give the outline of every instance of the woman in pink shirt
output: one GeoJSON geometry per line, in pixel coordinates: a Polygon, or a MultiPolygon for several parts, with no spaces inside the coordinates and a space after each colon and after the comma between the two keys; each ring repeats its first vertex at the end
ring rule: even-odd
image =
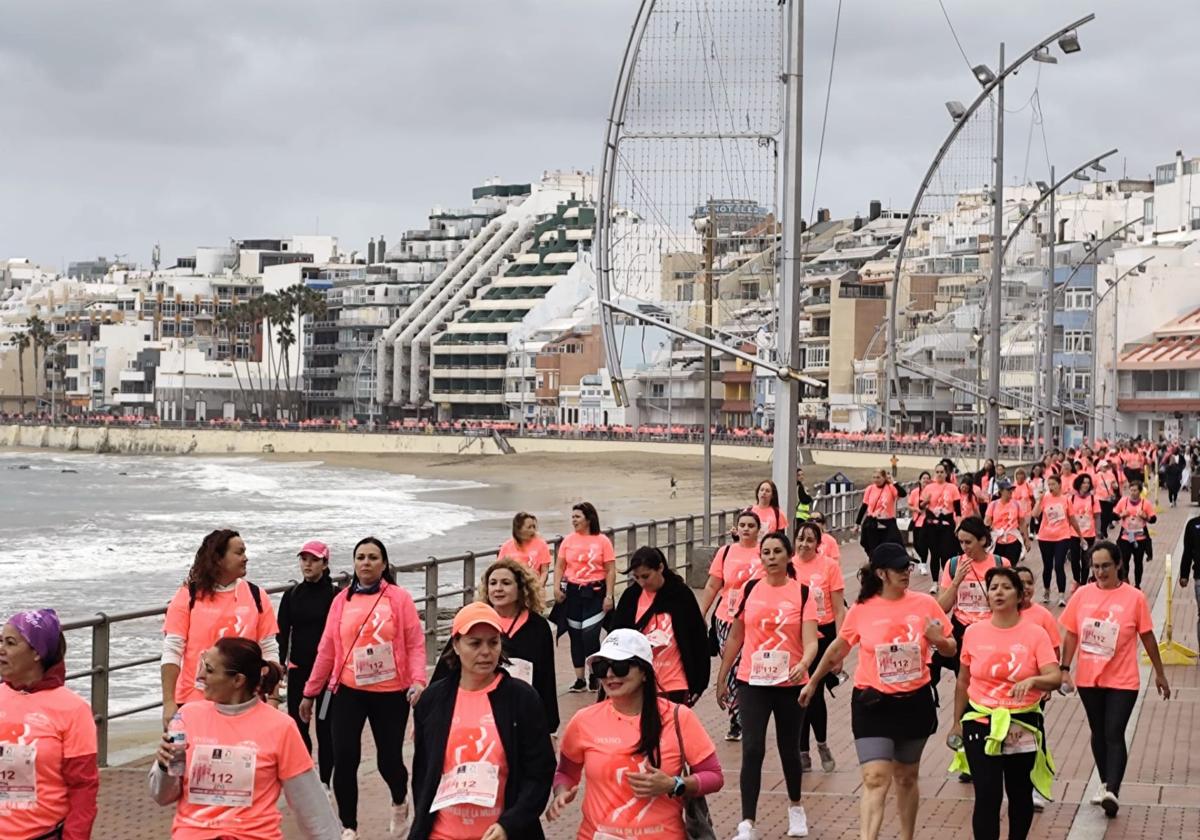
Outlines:
{"type": "Polygon", "coordinates": [[[775,483],[771,480],[763,480],[756,488],[755,494],[756,502],[751,508],[758,516],[762,525],[761,531],[764,536],[775,531],[786,531],[789,522],[779,505],[779,495],[775,483]]]}
{"type": "Polygon", "coordinates": [[[1052,574],[1057,582],[1060,607],[1065,606],[1065,597],[1067,588],[1065,566],[1070,550],[1072,537],[1079,537],[1079,528],[1070,514],[1070,499],[1063,494],[1060,478],[1055,474],[1046,479],[1047,490],[1035,505],[1032,516],[1041,518],[1038,534],[1038,543],[1043,562],[1043,603],[1049,603],[1052,574]]]}
{"type": "MultiPolygon", "coordinates": [[[[917,484],[910,490],[907,500],[908,515],[910,520],[910,530],[912,534],[912,544],[917,554],[920,574],[929,574],[929,556],[930,552],[925,526],[925,515],[920,504],[921,494],[925,487],[933,478],[928,471],[922,471],[919,476],[917,484]]],[[[905,541],[901,540],[896,541],[903,546],[905,541]]]]}
{"type": "Polygon", "coordinates": [[[1127,578],[1131,562],[1134,570],[1134,585],[1140,589],[1143,575],[1143,562],[1149,554],[1149,535],[1147,526],[1157,521],[1156,512],[1152,503],[1147,499],[1142,499],[1142,485],[1140,481],[1130,481],[1127,486],[1127,494],[1117,504],[1114,509],[1114,515],[1119,521],[1119,537],[1117,543],[1122,553],[1123,567],[1127,578]]]}
{"type": "Polygon", "coordinates": [[[1114,817],[1119,809],[1119,793],[1127,762],[1125,731],[1139,694],[1140,682],[1137,648],[1139,640],[1154,667],[1156,690],[1166,700],[1171,693],[1159,652],[1148,605],[1142,592],[1123,581],[1120,549],[1109,541],[1097,543],[1090,553],[1091,571],[1095,581],[1080,588],[1071,599],[1060,619],[1064,632],[1062,663],[1065,690],[1077,686],[1091,729],[1091,748],[1103,789],[1091,802],[1102,805],[1107,816],[1114,817]],[[1069,671],[1078,652],[1075,677],[1071,677],[1069,671]]]}
{"type": "Polygon", "coordinates": [[[988,504],[984,521],[992,533],[995,553],[1015,565],[1020,559],[1023,548],[1027,547],[1029,542],[1027,529],[1026,512],[1021,503],[1014,498],[1012,485],[1006,480],[1001,480],[997,483],[999,498],[988,504]]]}
{"type": "Polygon", "coordinates": [[[1091,474],[1081,473],[1076,475],[1074,482],[1074,493],[1070,499],[1070,514],[1079,532],[1077,537],[1072,537],[1069,556],[1072,571],[1073,589],[1084,584],[1087,578],[1087,572],[1085,558],[1086,553],[1097,540],[1101,509],[1099,501],[1094,492],[1094,484],[1091,474]]]}
{"type": "Polygon", "coordinates": [[[348,588],[334,598],[299,712],[305,722],[311,719],[316,698],[322,698],[318,714],[331,714],[335,757],[333,787],[345,832],[343,840],[354,840],[358,825],[358,775],[363,727],[369,720],[377,749],[378,769],[391,794],[391,828],[394,833],[406,824],[410,812],[407,800],[408,774],[402,758],[403,739],[411,705],[417,701],[426,684],[424,630],[409,592],[396,584],[385,546],[374,537],[364,538],[354,548],[354,578],[348,588]]]}
{"type": "Polygon", "coordinates": [[[511,558],[529,567],[540,585],[544,588],[551,562],[551,554],[548,544],[538,535],[538,520],[533,514],[520,512],[514,516],[512,524],[512,537],[497,550],[497,559],[511,558]]]}
{"type": "Polygon", "coordinates": [[[896,485],[892,483],[890,476],[886,470],[880,469],[873,475],[873,483],[864,490],[863,501],[856,517],[856,525],[861,531],[860,543],[868,555],[881,542],[902,542],[896,523],[896,508],[900,493],[896,485]]]}
{"type": "Polygon", "coordinates": [[[597,681],[584,682],[585,658],[599,650],[603,617],[615,607],[615,554],[611,541],[601,532],[598,512],[590,502],[580,502],[573,506],[571,516],[573,532],[563,538],[558,548],[554,580],[554,595],[556,603],[565,605],[572,658],[576,679],[568,690],[573,694],[597,689],[597,681]]]}

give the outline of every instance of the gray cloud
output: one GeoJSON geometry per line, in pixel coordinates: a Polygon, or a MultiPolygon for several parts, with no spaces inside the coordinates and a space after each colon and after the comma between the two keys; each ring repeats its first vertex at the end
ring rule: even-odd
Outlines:
{"type": "MultiPolygon", "coordinates": [[[[637,7],[637,0],[410,0],[209,2],[112,0],[12,5],[0,30],[0,255],[25,255],[53,264],[114,251],[145,261],[156,239],[169,257],[234,236],[282,235],[319,228],[358,248],[371,235],[419,227],[430,206],[466,204],[471,186],[492,175],[529,181],[549,167],[595,168],[619,60],[637,7]]],[[[1080,33],[1085,51],[1042,69],[1039,88],[1050,155],[1063,168],[1116,145],[1131,174],[1144,175],[1200,134],[1192,43],[1200,16],[1196,4],[1014,0],[1001,4],[944,0],[970,61],[994,64],[1000,37],[1014,56],[1048,32],[1094,9],[1098,18],[1080,33]]],[[[942,101],[971,99],[977,91],[935,0],[847,0],[844,10],[817,204],[843,214],[859,211],[871,197],[904,205],[949,126],[942,101]]],[[[812,185],[836,3],[807,2],[806,177],[812,185]]],[[[1026,159],[1035,71],[1031,66],[1009,85],[1008,174],[1045,177],[1046,158],[1037,129],[1026,159]]]]}

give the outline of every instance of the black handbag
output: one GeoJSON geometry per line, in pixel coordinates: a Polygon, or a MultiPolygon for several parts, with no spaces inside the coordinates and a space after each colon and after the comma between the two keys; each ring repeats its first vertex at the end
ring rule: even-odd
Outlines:
{"type": "MultiPolygon", "coordinates": [[[[685,798],[684,817],[685,836],[690,840],[716,840],[716,836],[707,802],[704,796],[698,796],[685,798]]],[[[679,719],[679,708],[677,704],[674,709],[674,725],[683,764],[682,774],[686,776],[691,774],[691,768],[687,760],[679,719]]]]}

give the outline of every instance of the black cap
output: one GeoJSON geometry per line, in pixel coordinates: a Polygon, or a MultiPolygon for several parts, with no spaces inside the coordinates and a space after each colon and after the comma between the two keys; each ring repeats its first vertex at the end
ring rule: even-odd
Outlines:
{"type": "Polygon", "coordinates": [[[907,570],[912,562],[905,548],[897,542],[886,542],[878,545],[872,552],[870,556],[870,567],[880,569],[890,569],[900,571],[907,570]]]}

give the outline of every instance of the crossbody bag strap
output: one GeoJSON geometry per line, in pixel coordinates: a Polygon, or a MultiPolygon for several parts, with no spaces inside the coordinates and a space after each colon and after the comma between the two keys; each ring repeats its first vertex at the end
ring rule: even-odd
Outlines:
{"type": "Polygon", "coordinates": [[[682,735],[679,717],[679,705],[676,704],[673,711],[673,723],[679,746],[682,764],[682,775],[686,776],[691,774],[691,768],[686,756],[684,741],[682,735]]]}

